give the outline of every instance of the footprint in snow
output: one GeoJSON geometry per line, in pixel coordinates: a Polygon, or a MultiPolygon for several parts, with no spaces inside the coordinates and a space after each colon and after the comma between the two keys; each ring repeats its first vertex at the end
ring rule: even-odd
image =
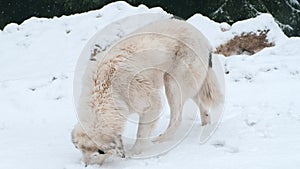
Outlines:
{"type": "Polygon", "coordinates": [[[226,145],[226,142],[223,140],[218,140],[214,141],[210,144],[216,148],[221,148],[226,152],[233,153],[237,153],[239,152],[239,148],[237,147],[232,146],[230,145],[226,145]]]}

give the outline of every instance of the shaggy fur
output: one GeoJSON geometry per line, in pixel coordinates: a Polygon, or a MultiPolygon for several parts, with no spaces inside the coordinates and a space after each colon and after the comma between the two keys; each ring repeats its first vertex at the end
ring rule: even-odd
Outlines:
{"type": "Polygon", "coordinates": [[[186,22],[174,19],[167,19],[150,24],[136,31],[132,34],[121,40],[103,54],[97,63],[91,63],[83,79],[84,85],[80,99],[80,103],[77,108],[80,123],[76,125],[72,132],[72,140],[75,146],[81,150],[83,155],[83,162],[87,164],[102,164],[103,160],[111,155],[117,155],[125,157],[121,136],[123,131],[127,116],[132,113],[139,113],[139,123],[136,143],[132,151],[138,154],[141,152],[144,144],[149,141],[149,137],[158,119],[161,107],[160,90],[165,85],[165,91],[170,108],[171,117],[169,126],[165,133],[156,138],[155,141],[164,141],[167,137],[172,135],[176,128],[180,123],[183,104],[187,99],[192,98],[199,107],[201,112],[202,125],[209,123],[208,109],[223,102],[221,93],[214,73],[211,67],[211,47],[207,39],[196,29],[186,22]]]}

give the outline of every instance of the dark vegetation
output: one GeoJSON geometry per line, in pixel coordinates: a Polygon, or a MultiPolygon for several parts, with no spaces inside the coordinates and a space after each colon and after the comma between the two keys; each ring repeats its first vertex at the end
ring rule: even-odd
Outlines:
{"type": "Polygon", "coordinates": [[[257,34],[253,32],[245,33],[240,34],[242,35],[237,35],[226,43],[221,45],[216,49],[215,53],[222,54],[225,56],[238,55],[243,54],[252,55],[266,47],[270,47],[274,46],[274,43],[267,40],[267,34],[270,30],[258,30],[257,34]]]}
{"type": "MultiPolygon", "coordinates": [[[[255,16],[262,12],[271,13],[284,31],[289,36],[300,36],[300,0],[127,0],[128,3],[136,6],[140,4],[144,4],[149,7],[155,7],[159,6],[171,13],[186,19],[196,13],[200,13],[207,16],[216,21],[221,22],[226,22],[230,24],[236,21],[241,20],[255,16]]],[[[88,11],[94,9],[98,9],[115,0],[0,0],[0,29],[4,28],[6,24],[13,22],[20,23],[33,16],[42,17],[49,17],[73,14],[88,11]]]]}

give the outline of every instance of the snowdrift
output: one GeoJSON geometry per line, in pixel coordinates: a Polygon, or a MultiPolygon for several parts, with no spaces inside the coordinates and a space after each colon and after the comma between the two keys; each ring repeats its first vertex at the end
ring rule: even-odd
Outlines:
{"type": "MultiPolygon", "coordinates": [[[[274,47],[266,48],[252,56],[242,55],[237,55],[229,57],[219,56],[225,69],[226,75],[226,104],[222,121],[216,132],[208,142],[201,145],[198,138],[201,129],[200,124],[196,124],[187,138],[174,149],[165,155],[154,158],[139,160],[112,158],[100,168],[191,168],[219,168],[226,169],[236,168],[251,169],[256,168],[270,169],[283,168],[296,169],[300,164],[300,138],[299,134],[300,126],[300,94],[300,67],[300,37],[287,38],[282,32],[270,14],[263,14],[258,17],[238,22],[230,26],[225,23],[217,23],[200,14],[196,14],[187,20],[205,34],[215,48],[242,32],[253,32],[264,29],[270,29],[267,38],[275,43],[274,47]]],[[[84,46],[93,35],[111,22],[127,16],[143,13],[166,13],[160,8],[149,9],[143,5],[133,7],[124,2],[117,2],[108,5],[101,9],[81,14],[50,19],[34,17],[19,25],[13,23],[6,26],[0,33],[0,100],[1,104],[0,119],[0,168],[13,169],[65,168],[70,169],[84,168],[80,161],[81,154],[73,146],[70,140],[70,132],[77,120],[73,100],[73,77],[77,61],[84,46]]],[[[193,104],[187,104],[186,107],[193,107],[193,104]]],[[[99,168],[95,165],[88,168],[99,168]]]]}

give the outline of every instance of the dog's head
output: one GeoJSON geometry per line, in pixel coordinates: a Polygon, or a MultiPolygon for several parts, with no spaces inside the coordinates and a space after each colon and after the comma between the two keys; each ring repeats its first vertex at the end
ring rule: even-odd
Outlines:
{"type": "Polygon", "coordinates": [[[123,158],[125,158],[125,154],[121,138],[121,136],[119,135],[109,134],[111,135],[105,134],[101,134],[101,132],[97,133],[89,132],[85,131],[78,123],[74,128],[72,132],[72,141],[76,148],[80,150],[82,153],[82,160],[85,164],[86,166],[89,165],[96,164],[101,165],[105,159],[112,155],[117,155],[123,158]]]}

